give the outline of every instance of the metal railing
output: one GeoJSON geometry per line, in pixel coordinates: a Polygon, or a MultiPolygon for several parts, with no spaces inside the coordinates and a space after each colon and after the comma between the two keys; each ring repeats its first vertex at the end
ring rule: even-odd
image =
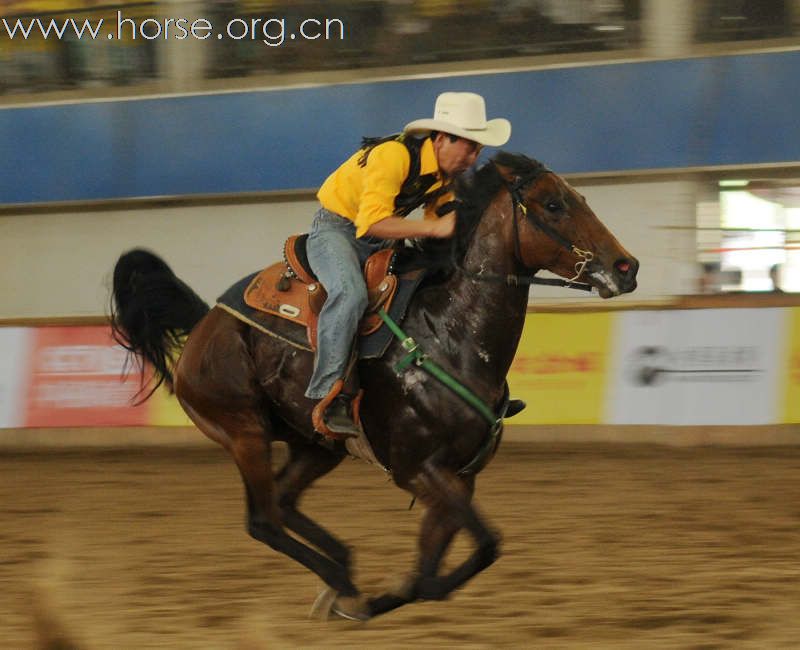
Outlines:
{"type": "MultiPolygon", "coordinates": [[[[387,0],[301,0],[293,3],[287,0],[163,0],[159,2],[110,2],[106,4],[74,0],[74,9],[51,12],[52,2],[33,1],[0,3],[0,94],[83,88],[130,86],[159,80],[181,68],[172,57],[198,57],[201,64],[187,67],[199,80],[247,77],[253,75],[373,68],[590,52],[609,52],[643,48],[643,15],[649,0],[387,0]],[[167,39],[160,25],[176,11],[190,10],[214,26],[190,47],[174,46],[175,28],[167,39]],[[102,18],[105,30],[96,37],[78,36],[72,27],[56,34],[71,19],[77,26],[96,25],[102,18]],[[137,24],[113,33],[118,11],[137,24]],[[315,29],[309,38],[300,37],[303,24],[315,29]],[[327,21],[332,21],[331,34],[325,32],[327,21]],[[50,27],[49,37],[43,36],[42,29],[50,27]]],[[[750,39],[772,39],[800,35],[800,0],[697,0],[683,10],[691,12],[694,43],[711,43],[750,39]]]]}
{"type": "Polygon", "coordinates": [[[800,11],[800,6],[793,6],[793,0],[703,0],[694,3],[695,18],[694,39],[698,43],[786,38],[798,33],[798,16],[795,12],[800,11]]]}
{"type": "Polygon", "coordinates": [[[157,42],[125,33],[119,38],[107,27],[117,22],[117,11],[124,10],[125,16],[136,20],[158,15],[159,2],[134,2],[94,6],[90,8],[78,5],[72,10],[36,12],[37,2],[12,3],[10,8],[0,7],[0,14],[15,8],[26,10],[0,16],[0,93],[31,92],[110,86],[134,85],[158,77],[157,42]],[[101,22],[105,25],[92,38],[92,33],[101,22]]]}

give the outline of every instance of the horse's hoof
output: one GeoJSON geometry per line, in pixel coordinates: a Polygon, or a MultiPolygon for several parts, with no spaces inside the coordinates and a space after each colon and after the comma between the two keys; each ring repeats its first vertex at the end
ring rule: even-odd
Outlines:
{"type": "Polygon", "coordinates": [[[350,620],[363,622],[371,618],[371,613],[367,599],[362,595],[354,597],[347,597],[341,596],[336,598],[331,607],[330,612],[343,618],[350,620]]]}
{"type": "Polygon", "coordinates": [[[328,620],[331,616],[332,607],[338,596],[338,592],[329,586],[325,586],[317,597],[310,611],[309,618],[316,620],[328,620]]]}

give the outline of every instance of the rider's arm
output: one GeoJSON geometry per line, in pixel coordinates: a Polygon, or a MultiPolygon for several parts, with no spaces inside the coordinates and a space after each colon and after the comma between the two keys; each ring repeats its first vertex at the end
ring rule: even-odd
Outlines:
{"type": "Polygon", "coordinates": [[[432,220],[407,220],[401,217],[393,216],[387,217],[371,225],[366,232],[367,235],[385,239],[409,239],[426,237],[445,238],[452,236],[455,224],[455,213],[451,212],[443,217],[432,220]]]}

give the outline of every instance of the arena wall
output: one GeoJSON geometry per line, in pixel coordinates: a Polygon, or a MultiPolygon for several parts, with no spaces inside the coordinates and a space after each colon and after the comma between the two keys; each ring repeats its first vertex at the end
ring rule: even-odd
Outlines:
{"type": "MultiPolygon", "coordinates": [[[[119,252],[134,246],[148,246],[164,256],[206,300],[212,301],[230,282],[278,257],[286,235],[307,230],[315,208],[313,192],[332,168],[350,154],[362,135],[398,130],[412,116],[429,115],[437,92],[455,87],[481,92],[489,99],[489,113],[508,115],[515,126],[508,148],[533,155],[573,180],[599,215],[642,262],[638,292],[619,301],[657,300],[694,292],[696,203],[709,192],[708,174],[744,168],[788,169],[800,165],[798,122],[790,108],[800,103],[795,77],[800,61],[798,50],[753,54],[532,69],[196,95],[49,104],[0,108],[0,137],[10,154],[0,159],[0,252],[4,259],[3,281],[14,289],[0,307],[0,320],[102,315],[106,311],[108,275],[119,252]]],[[[535,300],[577,300],[570,292],[536,288],[535,300]]]]}
{"type": "Polygon", "coordinates": [[[506,148],[536,157],[561,173],[582,174],[754,165],[799,164],[800,125],[793,108],[800,104],[800,88],[796,82],[800,50],[752,54],[502,71],[199,95],[0,108],[0,139],[11,155],[0,157],[0,204],[303,190],[316,187],[364,136],[398,131],[411,119],[430,116],[437,93],[454,89],[474,91],[487,97],[490,116],[503,115],[513,121],[512,137],[506,148]]]}
{"type": "MultiPolygon", "coordinates": [[[[507,377],[513,396],[527,401],[528,408],[509,422],[508,436],[515,440],[548,440],[638,442],[669,444],[794,444],[800,441],[800,299],[792,295],[730,296],[689,298],[669,304],[610,309],[579,305],[542,307],[528,314],[517,354],[507,377]]],[[[112,341],[106,324],[76,325],[0,327],[0,443],[15,445],[29,433],[32,445],[55,440],[62,444],[74,444],[84,431],[86,443],[141,444],[153,439],[174,445],[191,442],[191,424],[174,399],[162,389],[142,405],[134,405],[141,386],[136,376],[120,381],[126,353],[112,341]],[[130,428],[139,426],[143,434],[139,443],[130,428]],[[166,431],[161,438],[152,429],[166,431]]]]}
{"type": "MultiPolygon", "coordinates": [[[[696,205],[713,194],[715,175],[743,169],[781,170],[798,167],[798,123],[790,107],[798,104],[796,77],[800,51],[655,61],[205,95],[0,108],[0,136],[11,153],[0,161],[0,255],[3,260],[4,301],[0,308],[0,334],[34,336],[29,329],[40,325],[101,324],[107,309],[111,269],[120,252],[140,245],[158,252],[209,303],[235,280],[280,257],[286,235],[307,230],[315,208],[313,190],[364,134],[385,133],[389,124],[398,129],[410,116],[428,115],[436,93],[455,87],[480,92],[489,98],[490,113],[508,115],[516,126],[509,148],[531,154],[568,176],[607,225],[642,262],[638,292],[608,303],[557,289],[534,289],[533,308],[570,310],[606,322],[602,351],[570,348],[586,331],[564,338],[565,325],[557,323],[551,352],[535,349],[538,333],[530,336],[515,371],[517,385],[539,375],[526,364],[554,363],[563,369],[546,377],[556,384],[527,386],[544,401],[508,428],[510,439],[556,439],[691,443],[738,442],[762,444],[795,443],[799,417],[789,406],[800,399],[797,304],[721,304],[736,309],[736,338],[716,346],[716,328],[723,332],[733,312],[698,317],[686,315],[678,328],[669,317],[654,315],[665,306],[676,307],[674,296],[694,293],[696,205]],[[618,399],[631,356],[620,353],[618,332],[649,331],[650,325],[663,354],[726,356],[753,346],[740,341],[780,340],[761,355],[773,365],[764,367],[759,410],[736,411],[752,397],[727,392],[720,408],[697,411],[692,391],[680,393],[685,402],[657,402],[641,423],[627,419],[618,399]],[[571,376],[575,362],[591,369],[580,377],[571,376]],[[638,310],[655,323],[636,328],[638,310]],[[677,425],[670,420],[670,408],[687,416],[677,425]],[[591,402],[577,400],[576,386],[581,386],[591,402]]],[[[117,432],[120,422],[90,428],[6,427],[0,441],[29,440],[87,440],[117,432]]],[[[161,414],[118,440],[150,439],[161,414]]],[[[193,430],[174,425],[160,441],[183,441],[193,430]]],[[[27,377],[11,377],[11,385],[26,385],[27,377]]]]}
{"type": "MultiPolygon", "coordinates": [[[[96,316],[107,313],[111,271],[118,255],[135,246],[147,247],[162,255],[179,275],[210,303],[233,282],[281,257],[283,243],[289,234],[308,231],[317,204],[312,195],[297,199],[242,203],[220,202],[179,207],[134,206],[123,209],[88,209],[0,215],[0,256],[3,260],[3,283],[9,288],[0,307],[0,321],[96,316]]],[[[642,263],[638,291],[617,301],[636,302],[692,292],[694,265],[692,241],[697,187],[694,181],[650,181],[578,186],[598,215],[642,263]],[[686,227],[670,231],[665,227],[686,227]]],[[[537,287],[532,292],[533,301],[565,301],[586,300],[586,295],[561,289],[537,287]]]]}

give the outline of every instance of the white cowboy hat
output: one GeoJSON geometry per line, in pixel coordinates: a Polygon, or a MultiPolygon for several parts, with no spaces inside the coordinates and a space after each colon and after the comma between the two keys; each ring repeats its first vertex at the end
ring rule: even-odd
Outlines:
{"type": "Polygon", "coordinates": [[[502,117],[486,121],[485,100],[478,94],[466,92],[444,92],[438,96],[436,100],[433,119],[421,119],[413,121],[405,126],[404,132],[411,133],[438,131],[454,135],[489,146],[501,146],[509,140],[511,131],[511,123],[502,117]]]}

